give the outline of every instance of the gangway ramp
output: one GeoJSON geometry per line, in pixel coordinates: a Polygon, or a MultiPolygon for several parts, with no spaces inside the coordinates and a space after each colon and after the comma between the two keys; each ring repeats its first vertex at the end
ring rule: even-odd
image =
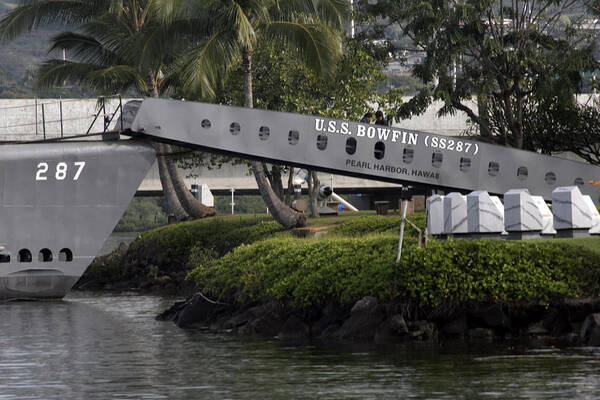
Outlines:
{"type": "Polygon", "coordinates": [[[134,135],[147,136],[159,141],[247,158],[304,167],[337,174],[401,184],[422,184],[446,190],[485,190],[498,195],[514,188],[525,188],[548,201],[552,200],[552,192],[556,187],[577,185],[583,194],[589,194],[597,205],[599,201],[600,167],[584,163],[496,145],[442,136],[430,133],[393,127],[365,124],[322,117],[193,102],[158,99],[146,99],[141,102],[127,102],[124,111],[124,126],[134,135]]]}

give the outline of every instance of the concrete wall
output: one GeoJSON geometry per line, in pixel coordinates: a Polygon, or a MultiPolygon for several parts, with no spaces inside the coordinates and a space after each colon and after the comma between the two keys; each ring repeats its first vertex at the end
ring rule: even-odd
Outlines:
{"type": "MultiPolygon", "coordinates": [[[[43,137],[45,127],[47,137],[56,137],[61,135],[61,118],[63,135],[73,135],[84,134],[91,125],[98,110],[96,99],[0,99],[0,141],[13,140],[35,140],[43,137]]],[[[106,113],[112,114],[118,105],[118,99],[107,100],[106,113]]],[[[101,132],[103,127],[102,117],[98,119],[92,127],[91,132],[101,132]]]]}
{"type": "MultiPolygon", "coordinates": [[[[444,103],[437,101],[431,104],[422,115],[416,116],[399,122],[395,122],[391,125],[413,130],[424,131],[441,135],[456,136],[463,134],[468,127],[467,122],[468,116],[462,112],[457,112],[453,115],[448,115],[441,117],[437,115],[444,103]]],[[[472,101],[470,106],[476,110],[476,101],[472,101]]],[[[408,101],[409,97],[403,100],[408,101]]]]}

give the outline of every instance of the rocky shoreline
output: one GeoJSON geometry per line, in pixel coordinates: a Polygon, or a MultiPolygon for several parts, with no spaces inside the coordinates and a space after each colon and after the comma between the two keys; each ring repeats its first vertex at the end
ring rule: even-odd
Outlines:
{"type": "Polygon", "coordinates": [[[600,299],[570,299],[547,307],[534,304],[511,305],[492,303],[476,303],[459,310],[446,310],[436,309],[416,311],[406,304],[400,303],[379,304],[374,297],[367,296],[359,300],[351,307],[344,307],[331,303],[321,309],[306,309],[298,310],[277,302],[258,304],[231,305],[210,300],[199,292],[184,301],[178,302],[155,318],[159,320],[172,321],[181,328],[198,328],[213,332],[228,332],[234,334],[273,337],[283,340],[307,340],[318,339],[383,343],[398,342],[421,342],[442,343],[448,341],[485,341],[516,340],[545,345],[567,345],[600,346],[600,299]]]}

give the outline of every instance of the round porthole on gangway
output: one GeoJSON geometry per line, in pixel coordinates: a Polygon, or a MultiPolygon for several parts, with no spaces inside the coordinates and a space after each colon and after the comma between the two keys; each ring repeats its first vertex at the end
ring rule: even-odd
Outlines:
{"type": "Polygon", "coordinates": [[[414,149],[410,148],[404,148],[403,153],[403,163],[408,164],[412,163],[412,162],[414,158],[414,149]]]}
{"type": "Polygon", "coordinates": [[[236,122],[232,122],[230,125],[230,133],[233,135],[237,135],[240,133],[241,129],[240,124],[236,122]]]}
{"type": "Polygon", "coordinates": [[[583,179],[579,177],[574,180],[574,184],[580,187],[583,187],[585,183],[583,179]]]}
{"type": "Polygon", "coordinates": [[[518,168],[517,172],[517,176],[519,180],[523,180],[527,179],[528,175],[528,171],[527,167],[522,166],[518,168]]]}
{"type": "Polygon", "coordinates": [[[290,130],[288,134],[288,141],[290,145],[296,145],[299,141],[299,132],[295,130],[290,130]]]}
{"type": "Polygon", "coordinates": [[[357,147],[357,140],[351,137],[346,140],[346,153],[350,155],[351,155],[355,154],[357,147]]]}
{"type": "Polygon", "coordinates": [[[206,119],[203,119],[201,122],[201,124],[202,128],[207,129],[209,129],[211,127],[211,123],[210,120],[206,119]]]}
{"type": "Polygon", "coordinates": [[[319,134],[317,138],[317,148],[320,150],[325,150],[327,146],[328,139],[326,135],[320,134],[319,134]]]}
{"type": "Polygon", "coordinates": [[[466,157],[461,157],[460,160],[459,168],[462,173],[466,172],[470,169],[471,165],[471,159],[466,157]]]}
{"type": "Polygon", "coordinates": [[[552,172],[549,172],[545,174],[545,182],[549,185],[554,185],[556,182],[556,174],[552,172]]]}
{"type": "Polygon", "coordinates": [[[383,142],[379,141],[375,143],[374,150],[374,157],[379,160],[384,158],[385,152],[385,145],[383,142]]]}
{"type": "Polygon", "coordinates": [[[432,155],[432,166],[436,168],[440,168],[443,162],[443,154],[438,152],[434,152],[432,155]]]}
{"type": "Polygon", "coordinates": [[[499,163],[495,162],[490,162],[488,166],[488,172],[489,176],[493,176],[494,177],[498,175],[499,173],[500,166],[499,163]]]}
{"type": "Polygon", "coordinates": [[[259,130],[259,138],[262,140],[266,140],[269,138],[270,134],[270,129],[266,126],[261,126],[259,130]]]}

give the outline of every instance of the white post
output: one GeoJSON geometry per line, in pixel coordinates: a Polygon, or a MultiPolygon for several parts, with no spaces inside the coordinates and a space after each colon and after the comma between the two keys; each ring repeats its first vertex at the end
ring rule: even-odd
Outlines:
{"type": "Polygon", "coordinates": [[[231,213],[233,216],[234,212],[234,206],[235,204],[234,199],[234,195],[235,189],[233,188],[230,189],[231,193],[231,213]]]}
{"type": "Polygon", "coordinates": [[[406,216],[408,203],[408,200],[403,200],[402,203],[403,208],[402,213],[402,217],[400,231],[397,256],[396,261],[397,264],[400,261],[402,249],[404,228],[406,216]]]}
{"type": "MultiPolygon", "coordinates": [[[[351,38],[354,38],[355,36],[355,26],[354,15],[352,15],[351,22],[351,38]]],[[[353,14],[354,10],[354,0],[350,0],[351,7],[351,11],[353,14]]]]}

